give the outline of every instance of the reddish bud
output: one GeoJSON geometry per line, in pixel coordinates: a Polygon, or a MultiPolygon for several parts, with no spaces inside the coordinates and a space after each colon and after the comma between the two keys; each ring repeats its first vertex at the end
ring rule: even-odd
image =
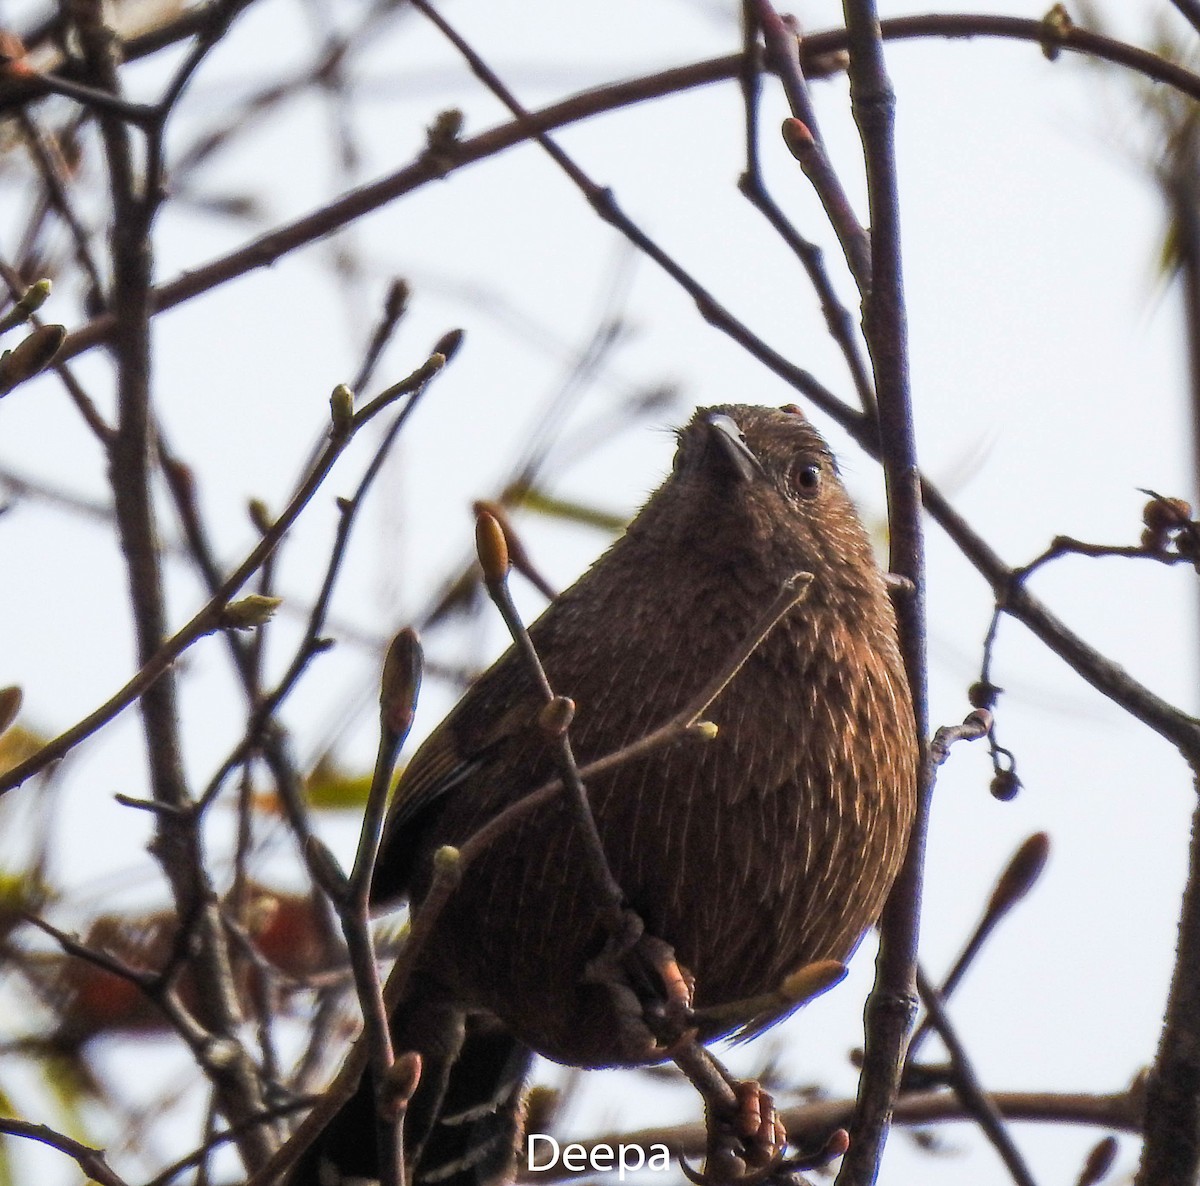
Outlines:
{"type": "Polygon", "coordinates": [[[67,331],[63,325],[43,325],[33,330],[20,344],[0,357],[0,395],[6,394],[22,382],[32,377],[49,365],[63,344],[67,331]]]}
{"type": "Polygon", "coordinates": [[[405,736],[411,727],[420,690],[423,668],[423,653],[417,632],[410,627],[399,631],[390,645],[385,660],[381,682],[380,706],[382,727],[395,736],[405,736]]]}
{"type": "Polygon", "coordinates": [[[0,689],[0,733],[5,732],[15,720],[20,710],[24,694],[18,686],[11,686],[0,689]]]}
{"type": "Polygon", "coordinates": [[[1116,1138],[1110,1135],[1101,1140],[1091,1151],[1086,1159],[1077,1182],[1077,1186],[1094,1186],[1104,1178],[1111,1169],[1119,1148],[1116,1138]]]}
{"type": "Polygon", "coordinates": [[[1045,832],[1038,832],[1027,838],[1016,851],[998,880],[989,901],[988,908],[990,914],[1008,910],[1029,892],[1044,870],[1050,851],[1050,838],[1045,832]]]}
{"type": "Polygon", "coordinates": [[[398,1054],[386,1074],[381,1093],[381,1105],[395,1116],[406,1108],[419,1083],[422,1071],[422,1059],[420,1053],[413,1051],[398,1054]]]}
{"type": "Polygon", "coordinates": [[[802,162],[810,156],[815,144],[815,139],[810,129],[802,120],[792,117],[784,120],[782,124],[782,133],[785,144],[793,156],[802,162]]]}
{"type": "Polygon", "coordinates": [[[444,362],[450,362],[462,346],[465,335],[465,331],[460,328],[449,331],[440,338],[434,347],[433,353],[443,356],[444,362]]]}

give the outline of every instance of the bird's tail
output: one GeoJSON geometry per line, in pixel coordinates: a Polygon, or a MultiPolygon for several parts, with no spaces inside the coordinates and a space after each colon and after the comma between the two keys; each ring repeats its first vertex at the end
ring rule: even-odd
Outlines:
{"type": "Polygon", "coordinates": [[[413,1180],[418,1186],[482,1186],[511,1181],[523,1136],[523,1088],[534,1055],[495,1022],[471,1019],[460,1056],[451,1069],[443,1101],[414,1167],[413,1180]]]}
{"type": "MultiPolygon", "coordinates": [[[[511,1180],[522,1137],[522,1091],[533,1053],[492,1019],[476,1016],[465,1019],[442,1007],[410,1009],[393,1019],[395,1050],[415,1050],[422,1055],[422,1075],[404,1121],[407,1181],[417,1186],[490,1186],[511,1180]]],[[[287,1180],[288,1186],[330,1186],[377,1181],[381,1172],[374,1083],[368,1070],[352,1096],[303,1155],[287,1180]]]]}

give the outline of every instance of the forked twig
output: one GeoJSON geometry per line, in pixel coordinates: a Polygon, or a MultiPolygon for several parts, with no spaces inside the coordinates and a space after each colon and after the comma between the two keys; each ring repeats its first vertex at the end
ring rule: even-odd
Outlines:
{"type": "Polygon", "coordinates": [[[422,367],[354,414],[342,432],[333,434],[315,465],[287,507],[221,587],[185,625],[172,635],[126,684],[97,709],[0,777],[0,795],[16,786],[61,757],[108,722],[152,686],[195,641],[219,627],[221,614],[232,598],[278,544],[315,493],[355,432],[397,398],[419,391],[443,368],[444,357],[435,353],[422,367]]]}

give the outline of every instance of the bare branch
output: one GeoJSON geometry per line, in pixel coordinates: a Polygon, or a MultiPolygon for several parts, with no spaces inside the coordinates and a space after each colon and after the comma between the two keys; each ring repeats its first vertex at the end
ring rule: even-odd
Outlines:
{"type": "Polygon", "coordinates": [[[395,399],[422,390],[444,364],[442,356],[436,354],[405,381],[389,390],[355,415],[348,432],[330,440],[302,485],[280,517],[217,591],[189,622],[164,642],[130,681],[95,711],[0,777],[0,794],[10,790],[64,755],[127,707],[157,681],[187,648],[217,626],[220,614],[230,599],[254,573],[283,537],[315,493],[355,432],[395,399]]]}
{"type": "Polygon", "coordinates": [[[44,1125],[30,1123],[12,1118],[0,1117],[0,1132],[38,1142],[58,1150],[74,1160],[87,1177],[103,1186],[127,1186],[126,1182],[112,1170],[105,1159],[103,1151],[77,1141],[44,1125]]]}

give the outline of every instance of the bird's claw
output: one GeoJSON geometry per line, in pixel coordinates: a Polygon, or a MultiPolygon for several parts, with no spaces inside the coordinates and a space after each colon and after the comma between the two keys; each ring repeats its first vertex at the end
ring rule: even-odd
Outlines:
{"type": "Polygon", "coordinates": [[[708,1111],[706,1160],[703,1174],[683,1165],[684,1174],[698,1186],[755,1186],[773,1177],[783,1164],[786,1136],[771,1097],[755,1080],[732,1082],[735,1099],[732,1106],[715,1107],[710,1101],[708,1111]]]}
{"type": "Polygon", "coordinates": [[[787,1140],[786,1134],[775,1107],[773,1097],[754,1080],[744,1080],[736,1084],[737,1110],[733,1126],[745,1150],[747,1164],[757,1169],[775,1164],[780,1160],[787,1140]]]}
{"type": "Polygon", "coordinates": [[[631,954],[644,968],[648,966],[661,988],[662,996],[648,1008],[654,1018],[656,1030],[661,1029],[660,1040],[665,1038],[667,1047],[673,1045],[689,1030],[695,981],[693,976],[677,961],[673,948],[665,942],[649,934],[643,934],[631,954]]]}
{"type": "Polygon", "coordinates": [[[625,1056],[638,1061],[669,1057],[676,1043],[694,1036],[689,1028],[694,979],[678,962],[670,945],[646,932],[639,916],[631,911],[624,911],[620,925],[611,932],[603,950],[587,965],[584,981],[602,986],[608,993],[618,1020],[621,1050],[625,1056]]]}
{"type": "Polygon", "coordinates": [[[850,1142],[846,1130],[837,1128],[817,1151],[786,1156],[787,1136],[771,1096],[757,1081],[731,1082],[735,1098],[732,1108],[709,1108],[706,1160],[703,1172],[695,1170],[680,1158],[683,1174],[697,1186],[761,1186],[766,1183],[776,1186],[804,1186],[809,1180],[801,1176],[803,1171],[821,1168],[847,1151],[850,1142]]]}

